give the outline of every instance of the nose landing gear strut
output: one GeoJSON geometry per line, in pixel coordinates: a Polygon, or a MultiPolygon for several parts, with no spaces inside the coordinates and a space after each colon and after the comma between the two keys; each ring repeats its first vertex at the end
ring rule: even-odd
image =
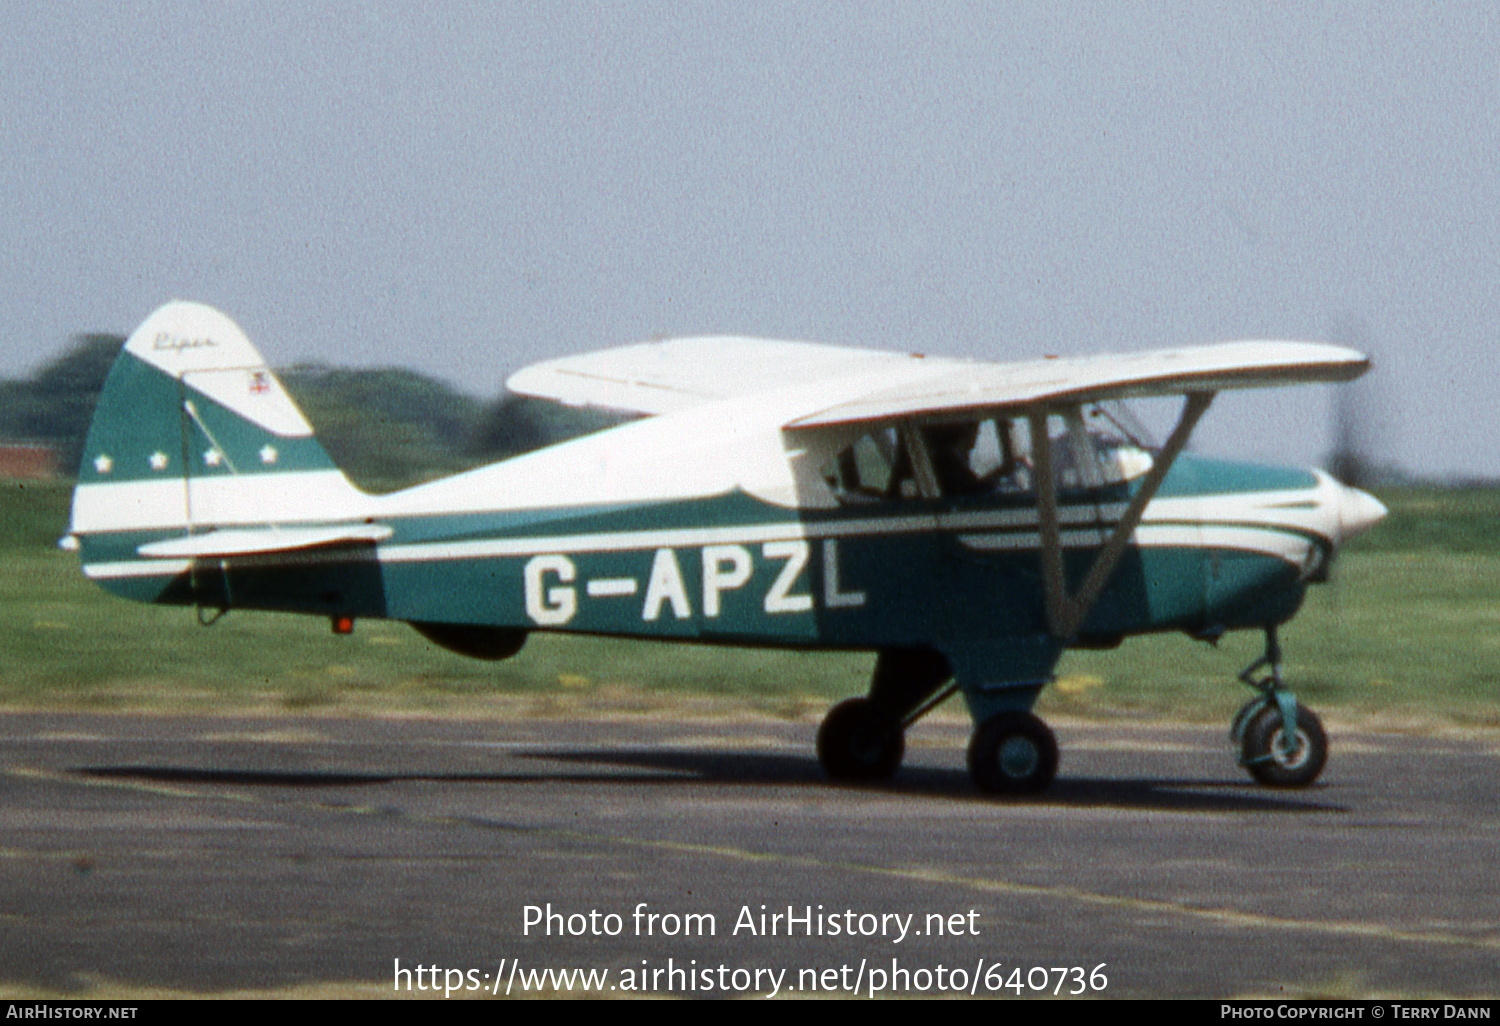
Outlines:
{"type": "Polygon", "coordinates": [[[1320,720],[1311,710],[1301,705],[1285,686],[1282,675],[1282,656],[1275,625],[1266,626],[1266,651],[1239,675],[1239,679],[1260,693],[1238,712],[1231,725],[1230,738],[1239,750],[1239,761],[1256,780],[1265,785],[1279,787],[1302,787],[1311,784],[1321,772],[1326,762],[1328,751],[1327,737],[1320,720]],[[1267,667],[1270,673],[1259,677],[1255,674],[1267,667]]]}

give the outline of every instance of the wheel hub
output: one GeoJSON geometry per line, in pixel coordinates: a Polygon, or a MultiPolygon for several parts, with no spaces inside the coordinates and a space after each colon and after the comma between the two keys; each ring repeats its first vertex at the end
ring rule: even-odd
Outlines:
{"type": "Polygon", "coordinates": [[[1032,740],[1025,737],[1014,736],[1005,740],[1000,747],[998,757],[1000,768],[1007,776],[1018,779],[1029,777],[1036,769],[1041,756],[1032,740]]]}
{"type": "Polygon", "coordinates": [[[1299,728],[1294,738],[1289,744],[1285,728],[1276,734],[1272,744],[1270,753],[1275,763],[1286,769],[1293,770],[1301,768],[1308,760],[1311,749],[1309,739],[1305,731],[1299,728]]]}
{"type": "Polygon", "coordinates": [[[855,732],[850,745],[851,754],[862,764],[873,765],[880,761],[889,744],[889,733],[869,726],[855,732]]]}

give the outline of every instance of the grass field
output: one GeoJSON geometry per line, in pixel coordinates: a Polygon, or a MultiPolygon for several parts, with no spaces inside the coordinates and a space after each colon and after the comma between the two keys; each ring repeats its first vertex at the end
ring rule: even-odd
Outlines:
{"type": "MultiPolygon", "coordinates": [[[[743,712],[809,719],[833,701],[865,690],[872,657],[848,654],[809,654],[536,635],[513,660],[496,664],[473,661],[438,650],[403,624],[362,620],[353,636],[335,637],[320,618],[234,612],[213,628],[199,628],[191,610],[141,606],[110,597],[82,579],[76,557],[54,547],[66,528],[67,486],[0,485],[0,706],[178,711],[320,711],[462,715],[682,712],[722,715],[743,712]]],[[[1335,584],[1314,589],[1302,614],[1283,631],[1290,683],[1309,704],[1330,715],[1397,727],[1438,724],[1500,725],[1500,490],[1409,489],[1381,494],[1393,515],[1339,558],[1335,584]]],[[[1233,676],[1260,651],[1257,634],[1226,637],[1217,649],[1179,636],[1132,639],[1115,651],[1068,653],[1038,710],[1044,715],[1161,717],[1224,721],[1250,694],[1233,676]]]]}

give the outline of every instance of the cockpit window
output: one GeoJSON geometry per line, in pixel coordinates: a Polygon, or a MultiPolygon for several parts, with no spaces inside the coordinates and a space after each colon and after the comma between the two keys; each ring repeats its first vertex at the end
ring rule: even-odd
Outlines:
{"type": "Polygon", "coordinates": [[[1081,411],[1101,484],[1109,485],[1132,480],[1149,472],[1154,464],[1152,453],[1157,447],[1150,439],[1146,429],[1123,403],[1117,401],[1086,406],[1081,411]]]}
{"type": "Polygon", "coordinates": [[[925,427],[922,432],[939,490],[945,496],[996,493],[1024,493],[1032,490],[1029,427],[1026,420],[987,419],[925,427]]]}
{"type": "MultiPolygon", "coordinates": [[[[1029,495],[1036,491],[1031,424],[1028,417],[992,417],[877,429],[861,436],[824,466],[821,473],[837,499],[843,503],[935,497],[1029,495]]],[[[1050,414],[1047,425],[1058,492],[1075,493],[1131,480],[1150,470],[1153,460],[1143,433],[1126,414],[1097,405],[1050,414]]]]}
{"type": "Polygon", "coordinates": [[[837,455],[833,461],[823,467],[823,477],[840,502],[870,502],[884,499],[913,498],[921,494],[914,475],[911,457],[900,432],[893,428],[886,428],[863,435],[837,455]]]}
{"type": "Polygon", "coordinates": [[[1101,406],[1095,405],[1048,416],[1048,431],[1051,441],[1055,477],[1060,492],[1080,491],[1116,484],[1134,479],[1150,470],[1154,459],[1138,435],[1125,426],[1127,420],[1101,406]]]}

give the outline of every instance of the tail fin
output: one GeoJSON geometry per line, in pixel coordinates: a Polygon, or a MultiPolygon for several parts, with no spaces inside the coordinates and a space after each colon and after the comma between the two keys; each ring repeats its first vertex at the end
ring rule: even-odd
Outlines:
{"type": "Polygon", "coordinates": [[[88,434],[73,503],[71,532],[83,547],[84,562],[134,560],[141,545],[213,528],[326,523],[362,517],[370,502],[334,465],[313,435],[313,430],[242,331],[227,316],[203,304],[175,301],[160,307],[130,336],[106,380],[88,434]]]}

